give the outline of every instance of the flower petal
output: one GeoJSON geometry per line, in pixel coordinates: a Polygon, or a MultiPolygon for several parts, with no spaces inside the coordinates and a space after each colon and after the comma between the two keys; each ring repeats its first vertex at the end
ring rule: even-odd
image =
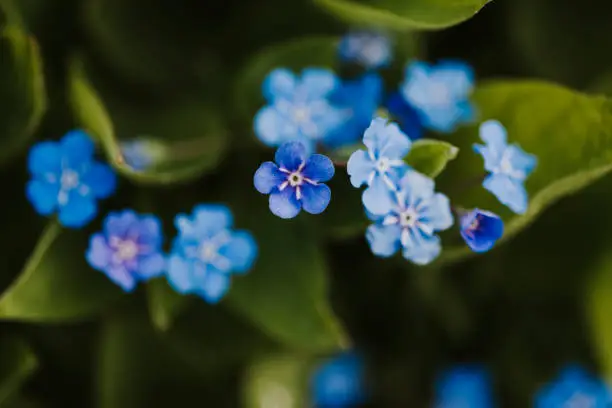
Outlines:
{"type": "Polygon", "coordinates": [[[229,289],[231,280],[230,275],[219,272],[212,269],[208,269],[204,278],[203,285],[196,289],[197,294],[209,303],[214,304],[218,303],[227,292],[229,289]]]}
{"type": "Polygon", "coordinates": [[[371,151],[377,153],[382,147],[380,143],[381,134],[383,134],[387,123],[387,119],[380,117],[375,117],[370,123],[369,127],[365,130],[363,138],[363,142],[366,147],[371,151]]]}
{"type": "Polygon", "coordinates": [[[239,273],[245,273],[251,268],[257,256],[258,248],[253,236],[248,231],[237,231],[232,234],[231,241],[219,249],[219,255],[220,255],[226,258],[231,262],[233,271],[239,273]]]}
{"type": "Polygon", "coordinates": [[[59,188],[57,184],[52,184],[36,180],[29,181],[26,186],[26,196],[37,212],[42,215],[49,215],[53,213],[57,207],[57,197],[59,192],[59,188]]]}
{"type": "Polygon", "coordinates": [[[163,255],[159,253],[154,253],[139,258],[137,266],[137,274],[141,280],[146,280],[163,275],[166,268],[166,261],[163,255]]]}
{"type": "Polygon", "coordinates": [[[423,210],[421,214],[427,218],[427,222],[435,231],[442,231],[451,227],[454,221],[450,206],[450,201],[448,197],[441,193],[437,193],[427,202],[427,206],[423,210]]]}
{"type": "Polygon", "coordinates": [[[505,153],[507,156],[509,161],[512,165],[514,172],[512,173],[520,175],[519,179],[524,180],[528,175],[532,173],[535,168],[537,164],[537,157],[531,154],[524,152],[519,146],[515,145],[509,145],[505,153]]]}
{"type": "Polygon", "coordinates": [[[311,214],[320,214],[326,209],[329,204],[331,197],[331,190],[327,185],[323,184],[314,185],[304,184],[301,188],[302,198],[301,196],[302,207],[305,211],[311,214]]]}
{"type": "Polygon", "coordinates": [[[285,68],[279,68],[270,72],[264,80],[262,87],[263,95],[269,102],[273,102],[275,99],[280,98],[291,99],[295,93],[296,81],[296,77],[294,73],[285,68]]]}
{"type": "Polygon", "coordinates": [[[105,219],[103,229],[107,237],[114,236],[123,238],[127,237],[129,229],[135,225],[138,221],[138,215],[132,210],[124,210],[122,211],[109,213],[105,219]]]}
{"type": "Polygon", "coordinates": [[[480,125],[479,134],[480,132],[480,137],[486,144],[485,146],[476,144],[474,144],[474,150],[483,157],[485,163],[484,166],[487,171],[493,171],[498,166],[507,147],[507,134],[506,130],[501,123],[495,120],[488,120],[480,125]]]}
{"type": "Polygon", "coordinates": [[[463,99],[469,96],[473,89],[475,78],[474,72],[471,66],[461,61],[446,60],[439,63],[432,74],[432,80],[444,86],[452,96],[455,99],[463,99]]]}
{"type": "Polygon", "coordinates": [[[405,259],[409,260],[418,265],[425,265],[430,263],[437,258],[441,251],[441,245],[440,238],[435,235],[427,235],[417,232],[412,231],[411,238],[404,247],[403,251],[403,255],[405,259]]]}
{"type": "Polygon", "coordinates": [[[61,169],[62,152],[58,143],[54,142],[50,142],[39,142],[31,148],[28,157],[28,169],[32,175],[44,176],[49,175],[59,176],[61,169]]]}
{"type": "Polygon", "coordinates": [[[363,150],[356,150],[350,157],[347,163],[347,173],[349,174],[351,183],[356,188],[364,184],[368,184],[372,175],[376,170],[374,161],[372,162],[367,152],[363,150]]]}
{"type": "Polygon", "coordinates": [[[334,176],[335,170],[333,162],[325,155],[317,154],[313,154],[306,162],[302,172],[303,176],[307,178],[316,182],[325,182],[329,180],[334,176]]]}
{"type": "Polygon", "coordinates": [[[500,202],[505,205],[517,214],[521,214],[525,213],[528,207],[528,195],[522,183],[511,178],[505,175],[497,175],[493,174],[486,178],[483,183],[483,187],[495,195],[500,202]]]}
{"type": "Polygon", "coordinates": [[[233,216],[231,211],[226,205],[210,204],[202,204],[195,207],[193,212],[194,226],[198,237],[207,237],[212,236],[221,231],[232,227],[233,223],[233,216]]]}
{"type": "Polygon", "coordinates": [[[163,233],[160,219],[154,215],[145,215],[140,217],[135,227],[138,236],[137,239],[138,244],[147,246],[151,250],[158,250],[163,242],[163,233]]]}
{"type": "Polygon", "coordinates": [[[388,123],[381,135],[379,156],[391,159],[402,159],[409,153],[412,144],[410,140],[400,129],[396,123],[388,123]]]}
{"type": "Polygon", "coordinates": [[[59,216],[58,218],[61,225],[70,228],[79,228],[84,226],[90,222],[95,216],[97,212],[97,206],[95,200],[90,197],[86,197],[75,193],[70,193],[67,203],[59,208],[59,216]]]}
{"type": "Polygon", "coordinates": [[[413,141],[423,138],[423,129],[418,112],[404,100],[403,96],[398,92],[394,92],[387,100],[385,105],[392,117],[396,119],[399,124],[401,129],[406,136],[413,141]]]}
{"type": "Polygon", "coordinates": [[[117,178],[115,173],[110,166],[97,162],[93,162],[86,172],[82,176],[83,183],[88,186],[93,194],[97,198],[107,198],[116,190],[117,178]]]}
{"type": "Polygon", "coordinates": [[[300,94],[304,96],[307,100],[322,99],[327,97],[329,93],[330,93],[339,86],[339,80],[335,74],[331,70],[316,68],[305,68],[301,74],[301,82],[299,90],[300,94]]]}
{"type": "Polygon", "coordinates": [[[272,213],[280,218],[287,219],[293,218],[298,215],[301,209],[301,202],[296,199],[295,189],[288,187],[281,191],[273,191],[269,197],[269,208],[272,213]]]}
{"type": "Polygon", "coordinates": [[[367,211],[368,211],[374,215],[385,215],[391,211],[395,207],[396,203],[394,201],[393,194],[389,187],[384,181],[382,177],[377,174],[373,179],[369,187],[365,189],[362,195],[362,201],[367,211]]]}
{"type": "Polygon", "coordinates": [[[89,264],[94,268],[99,270],[103,270],[110,264],[113,252],[109,247],[105,238],[103,234],[98,233],[91,236],[90,241],[89,247],[86,254],[86,259],[89,264]]]}
{"type": "Polygon", "coordinates": [[[104,272],[112,281],[122,288],[125,292],[130,292],[137,286],[137,281],[127,268],[122,265],[115,265],[107,267],[104,272]]]}
{"type": "Polygon", "coordinates": [[[395,254],[400,249],[400,240],[401,228],[397,225],[388,225],[372,224],[366,231],[366,238],[370,246],[372,253],[380,257],[389,257],[395,254]]]}
{"type": "Polygon", "coordinates": [[[301,142],[288,142],[280,146],[275,153],[275,161],[281,169],[285,169],[291,171],[295,171],[303,164],[304,164],[307,158],[306,148],[301,142]]]}
{"type": "Polygon", "coordinates": [[[426,199],[431,197],[434,195],[435,183],[432,179],[414,170],[409,170],[401,178],[398,183],[400,190],[406,192],[412,200],[421,199],[426,199]]]}
{"type": "Polygon", "coordinates": [[[460,221],[461,227],[460,232],[462,237],[466,243],[474,252],[481,253],[485,252],[491,249],[497,241],[502,237],[504,229],[504,224],[501,218],[495,214],[490,212],[478,209],[475,209],[462,216],[460,221]]]}
{"type": "Polygon", "coordinates": [[[298,134],[298,130],[296,126],[287,121],[285,117],[279,113],[275,106],[266,106],[260,109],[255,116],[254,121],[254,131],[259,140],[268,146],[276,146],[286,141],[290,136],[294,136],[298,134]]]}
{"type": "Polygon", "coordinates": [[[287,179],[287,175],[279,171],[278,166],[274,163],[269,161],[261,164],[254,176],[254,185],[257,191],[263,194],[268,194],[275,188],[287,179]]]}
{"type": "Polygon", "coordinates": [[[179,256],[174,254],[169,257],[167,267],[167,278],[170,285],[178,292],[182,294],[192,293],[193,289],[192,264],[179,256]]]}
{"type": "Polygon", "coordinates": [[[74,168],[83,164],[91,161],[93,156],[95,147],[93,142],[89,135],[82,130],[74,130],[69,132],[61,139],[60,143],[62,154],[62,159],[66,161],[67,166],[70,168],[74,168]]]}

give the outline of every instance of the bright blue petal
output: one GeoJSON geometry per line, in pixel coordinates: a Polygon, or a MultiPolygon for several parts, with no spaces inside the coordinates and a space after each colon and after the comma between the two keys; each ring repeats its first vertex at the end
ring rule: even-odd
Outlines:
{"type": "Polygon", "coordinates": [[[293,218],[298,215],[301,209],[301,202],[296,199],[295,189],[288,187],[281,191],[273,191],[269,197],[269,208],[272,213],[280,218],[287,219],[293,218]]]}
{"type": "Polygon", "coordinates": [[[373,214],[378,215],[384,215],[390,212],[395,206],[393,198],[392,191],[384,181],[382,177],[376,174],[369,187],[365,189],[362,195],[362,201],[366,209],[373,214]]]}
{"type": "Polygon", "coordinates": [[[312,391],[313,401],[316,407],[332,407],[336,408],[347,407],[351,407],[364,402],[365,397],[364,380],[364,363],[358,356],[353,353],[345,353],[322,364],[315,373],[312,380],[312,391]]]}
{"type": "Polygon", "coordinates": [[[372,162],[367,152],[360,150],[356,150],[350,157],[347,164],[347,173],[349,174],[351,183],[356,188],[364,184],[368,184],[372,173],[376,171],[374,162],[372,162]]]}
{"type": "Polygon", "coordinates": [[[384,118],[380,117],[375,117],[371,122],[368,128],[364,131],[363,141],[364,145],[372,152],[377,153],[381,150],[384,144],[380,142],[382,141],[380,136],[384,135],[385,129],[388,121],[384,118]]]}
{"type": "Polygon", "coordinates": [[[384,132],[379,136],[381,137],[379,154],[390,159],[402,159],[409,153],[411,146],[411,141],[400,129],[398,125],[394,123],[389,123],[385,128],[384,132]]]}
{"type": "Polygon", "coordinates": [[[206,273],[202,285],[196,288],[196,293],[206,301],[212,304],[217,304],[229,289],[231,280],[230,275],[209,269],[206,273]]]}
{"type": "Polygon", "coordinates": [[[264,80],[262,87],[264,97],[271,103],[278,98],[291,99],[293,96],[296,89],[296,76],[289,70],[285,68],[279,68],[270,72],[264,80]]]}
{"type": "Polygon", "coordinates": [[[474,252],[481,253],[485,252],[491,249],[502,236],[504,229],[504,224],[501,218],[495,214],[490,212],[478,209],[475,209],[462,215],[460,222],[460,232],[462,237],[466,243],[474,252]]]}
{"type": "Polygon", "coordinates": [[[156,277],[161,276],[165,272],[166,266],[166,260],[164,256],[160,253],[156,253],[148,255],[138,258],[138,265],[137,274],[141,280],[147,280],[156,277]]]}
{"type": "Polygon", "coordinates": [[[28,157],[28,169],[32,175],[35,175],[43,177],[49,175],[59,176],[61,169],[62,152],[58,143],[52,142],[40,142],[31,147],[28,157]]]}
{"type": "Polygon", "coordinates": [[[336,75],[331,70],[316,68],[307,68],[302,71],[300,89],[301,94],[306,97],[306,100],[312,100],[326,98],[339,85],[339,81],[336,75]]]}
{"type": "Polygon", "coordinates": [[[120,212],[113,212],[108,214],[105,219],[103,229],[107,237],[114,236],[121,238],[126,238],[130,229],[138,223],[138,215],[132,210],[125,210],[120,212]]]}
{"type": "Polygon", "coordinates": [[[130,292],[134,290],[137,284],[137,280],[124,265],[111,265],[106,268],[105,273],[113,282],[119,286],[126,292],[130,292]]]}
{"type": "Polygon", "coordinates": [[[373,224],[366,229],[366,238],[374,255],[381,257],[389,257],[395,254],[400,248],[401,244],[400,240],[401,232],[401,228],[397,225],[389,225],[387,226],[379,224],[373,224]]]}
{"type": "Polygon", "coordinates": [[[37,212],[42,215],[50,215],[57,209],[57,199],[59,191],[59,188],[57,184],[52,184],[36,180],[34,180],[27,183],[26,188],[26,194],[27,198],[33,206],[36,211],[37,212]]]}
{"type": "Polygon", "coordinates": [[[201,204],[194,207],[193,213],[194,227],[197,231],[198,237],[207,237],[212,236],[224,230],[232,227],[233,223],[233,216],[231,211],[226,205],[208,204],[201,204]]]}
{"type": "Polygon", "coordinates": [[[510,145],[507,149],[505,154],[507,155],[508,159],[512,166],[515,174],[520,174],[519,179],[524,180],[528,175],[532,173],[535,168],[537,164],[537,160],[536,156],[524,152],[521,148],[516,145],[510,145]]]}
{"type": "Polygon", "coordinates": [[[325,182],[329,180],[334,176],[335,170],[333,162],[326,156],[319,154],[314,154],[308,158],[302,172],[303,176],[307,178],[316,182],[325,182]]]}
{"type": "Polygon", "coordinates": [[[442,408],[460,407],[479,408],[494,408],[490,375],[484,369],[478,366],[458,366],[444,372],[438,379],[436,383],[436,393],[434,406],[442,408]]]}
{"type": "Polygon", "coordinates": [[[69,132],[61,139],[60,143],[62,154],[62,158],[66,163],[69,168],[75,168],[83,164],[91,161],[94,153],[95,146],[92,140],[88,134],[81,130],[74,130],[69,132]]]}
{"type": "Polygon", "coordinates": [[[426,206],[421,213],[421,214],[427,218],[427,222],[435,231],[442,231],[450,228],[453,224],[453,217],[448,197],[441,193],[437,193],[432,198],[428,200],[426,206]]]}
{"type": "Polygon", "coordinates": [[[483,181],[483,187],[495,195],[500,202],[505,205],[517,214],[521,214],[525,213],[528,207],[528,197],[527,192],[522,183],[502,174],[497,175],[491,174],[483,181]]]}
{"type": "Polygon", "coordinates": [[[301,142],[288,142],[280,146],[275,153],[275,161],[279,167],[291,171],[296,171],[307,159],[306,147],[301,142]]]}
{"type": "Polygon", "coordinates": [[[471,93],[474,86],[475,76],[472,67],[465,63],[460,61],[445,61],[439,63],[432,74],[432,79],[438,83],[443,84],[455,100],[467,98],[471,93]]]}
{"type": "Polygon", "coordinates": [[[190,293],[194,290],[192,274],[192,265],[183,258],[177,255],[171,255],[168,260],[167,269],[167,278],[170,285],[178,292],[182,294],[190,293]]]}
{"type": "Polygon", "coordinates": [[[441,249],[441,243],[439,237],[435,235],[431,236],[420,234],[417,236],[410,240],[408,245],[403,247],[403,254],[404,258],[418,265],[425,265],[430,263],[439,256],[441,249]]]}
{"type": "Polygon", "coordinates": [[[112,260],[113,252],[109,247],[103,234],[95,234],[90,237],[90,242],[89,247],[86,253],[86,259],[90,266],[101,271],[105,270],[112,260]]]}
{"type": "Polygon", "coordinates": [[[85,174],[82,175],[82,182],[89,187],[93,195],[97,198],[107,198],[116,190],[117,179],[116,175],[110,166],[97,162],[93,162],[85,174]]]}
{"type": "Polygon", "coordinates": [[[260,109],[255,116],[254,121],[254,131],[259,140],[268,146],[277,146],[291,138],[295,138],[298,133],[298,128],[293,124],[289,123],[285,117],[281,114],[278,111],[274,105],[270,106],[266,106],[260,109]]]}
{"type": "Polygon", "coordinates": [[[254,185],[257,191],[263,194],[269,194],[273,189],[277,187],[287,179],[287,175],[279,171],[278,166],[272,162],[263,162],[254,175],[254,185]]]}
{"type": "Polygon", "coordinates": [[[231,241],[219,249],[219,254],[228,259],[232,265],[232,270],[238,273],[244,273],[251,269],[258,253],[258,249],[257,244],[252,235],[245,231],[237,231],[232,234],[231,241]]]}
{"type": "Polygon", "coordinates": [[[323,184],[314,185],[304,184],[301,188],[302,197],[301,198],[302,208],[307,212],[311,214],[320,214],[326,209],[329,204],[331,197],[331,190],[327,185],[323,184]]]}
{"type": "Polygon", "coordinates": [[[61,225],[70,228],[79,228],[84,226],[90,222],[95,216],[97,212],[97,206],[95,201],[93,198],[86,196],[82,196],[76,193],[72,192],[69,196],[67,203],[59,208],[59,216],[58,218],[61,225]]]}

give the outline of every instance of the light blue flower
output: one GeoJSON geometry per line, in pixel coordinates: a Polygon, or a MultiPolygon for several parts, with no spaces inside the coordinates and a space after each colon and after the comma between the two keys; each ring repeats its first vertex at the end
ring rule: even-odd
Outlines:
{"type": "Polygon", "coordinates": [[[412,106],[407,103],[399,92],[394,92],[389,96],[385,102],[385,107],[393,119],[393,120],[397,122],[403,132],[413,141],[423,138],[423,128],[419,114],[412,106]]]}
{"type": "Polygon", "coordinates": [[[572,365],[565,368],[554,382],[546,386],[536,394],[535,401],[535,408],[558,408],[562,407],[575,408],[608,408],[612,401],[609,387],[602,381],[591,376],[580,367],[572,365]]]}
{"type": "Polygon", "coordinates": [[[411,141],[406,135],[402,133],[397,124],[389,123],[384,118],[374,118],[369,127],[364,133],[363,142],[369,151],[357,150],[351,156],[347,164],[347,170],[353,187],[360,187],[364,184],[368,186],[362,196],[363,204],[370,213],[377,215],[383,215],[389,212],[394,205],[391,192],[396,190],[396,184],[409,168],[402,159],[408,153],[411,147],[411,141]]]}
{"type": "Polygon", "coordinates": [[[339,355],[323,363],[315,372],[312,379],[312,397],[314,405],[318,408],[336,408],[353,407],[365,402],[366,396],[364,381],[365,370],[364,363],[359,355],[353,352],[348,352],[339,355]]]}
{"type": "Polygon", "coordinates": [[[94,160],[94,144],[87,134],[80,130],[75,130],[66,134],[60,142],[45,141],[34,145],[30,151],[28,158],[28,168],[32,178],[27,184],[26,189],[27,198],[32,204],[37,212],[42,215],[50,215],[58,211],[58,220],[64,227],[79,228],[85,225],[93,219],[97,212],[97,200],[109,197],[116,189],[116,175],[109,166],[94,160]]]}
{"type": "Polygon", "coordinates": [[[381,257],[389,257],[393,255],[401,248],[403,257],[419,265],[424,265],[433,261],[439,254],[441,250],[440,238],[434,233],[450,228],[453,223],[449,200],[444,194],[434,192],[435,185],[433,180],[413,170],[409,170],[400,181],[398,191],[394,193],[395,200],[391,211],[378,222],[367,228],[366,237],[374,254],[381,257]]]}
{"type": "Polygon", "coordinates": [[[274,156],[276,163],[272,162],[265,162],[259,167],[254,176],[254,186],[261,194],[270,194],[269,201],[269,207],[272,213],[281,218],[287,219],[296,217],[302,209],[311,214],[321,214],[327,207],[331,198],[331,189],[323,183],[331,179],[335,171],[332,161],[326,156],[319,154],[308,155],[305,146],[298,142],[292,142],[281,145],[274,156]]]}
{"type": "Polygon", "coordinates": [[[103,231],[92,235],[86,257],[89,264],[94,268],[105,273],[110,279],[126,291],[132,291],[139,281],[145,281],[163,274],[165,270],[165,259],[161,247],[163,240],[163,236],[161,224],[158,218],[152,215],[139,215],[130,209],[117,213],[111,213],[105,218],[103,231]]]}
{"type": "Polygon", "coordinates": [[[303,70],[299,78],[287,69],[281,68],[272,71],[265,79],[263,85],[263,94],[269,104],[264,107],[255,115],[254,128],[257,137],[268,146],[278,146],[286,142],[299,141],[303,143],[310,152],[314,151],[314,145],[345,120],[346,113],[332,106],[329,101],[330,96],[340,87],[340,81],[333,72],[325,69],[311,68],[303,70]]]}
{"type": "Polygon", "coordinates": [[[463,214],[460,219],[460,233],[462,237],[467,244],[474,252],[481,253],[485,252],[491,249],[497,241],[502,237],[504,229],[504,224],[502,219],[497,215],[488,211],[478,209],[474,209],[463,214]]]}
{"type": "Polygon", "coordinates": [[[528,205],[528,195],[523,183],[536,167],[537,159],[534,155],[526,154],[517,144],[507,145],[507,131],[499,121],[489,120],[480,125],[480,137],[487,145],[474,144],[474,150],[483,157],[485,169],[490,173],[483,182],[483,187],[496,196],[500,202],[507,206],[518,215],[526,212],[528,205]]]}
{"type": "Polygon", "coordinates": [[[423,62],[413,62],[407,66],[405,78],[400,90],[406,102],[418,112],[423,126],[431,130],[447,133],[454,131],[458,124],[472,121],[475,115],[474,108],[469,100],[474,84],[474,73],[470,66],[458,61],[446,61],[433,66],[423,62]]]}
{"type": "Polygon", "coordinates": [[[252,267],[258,252],[256,242],[248,231],[232,230],[233,218],[231,211],[224,205],[199,205],[195,207],[192,215],[178,214],[175,218],[175,225],[178,231],[178,235],[173,242],[173,247],[168,262],[167,278],[172,287],[178,292],[184,294],[197,294],[209,303],[217,303],[227,292],[229,288],[232,274],[244,274],[252,267]]]}
{"type": "Polygon", "coordinates": [[[438,379],[436,383],[436,390],[434,408],[494,408],[490,376],[482,367],[476,366],[458,366],[444,372],[438,379]]]}
{"type": "Polygon", "coordinates": [[[341,40],[338,48],[340,59],[347,62],[355,62],[367,69],[374,69],[384,67],[389,65],[392,59],[392,44],[390,38],[386,35],[382,33],[374,31],[357,31],[346,34],[341,40]]]}

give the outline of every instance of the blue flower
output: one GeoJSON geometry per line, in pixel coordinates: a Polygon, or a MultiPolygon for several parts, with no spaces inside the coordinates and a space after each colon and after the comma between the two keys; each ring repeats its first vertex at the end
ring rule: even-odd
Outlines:
{"type": "Polygon", "coordinates": [[[419,113],[423,126],[431,130],[447,133],[452,132],[459,124],[472,121],[475,115],[474,109],[469,100],[474,84],[474,74],[471,67],[461,62],[447,61],[432,67],[428,64],[423,62],[414,62],[407,67],[405,80],[401,87],[401,92],[406,102],[414,108],[419,113]]]}
{"type": "Polygon", "coordinates": [[[526,153],[516,144],[507,145],[507,133],[502,124],[494,120],[489,120],[480,125],[480,137],[487,145],[474,144],[474,150],[483,157],[485,169],[491,173],[483,181],[483,187],[496,196],[499,201],[519,215],[526,212],[528,205],[528,195],[523,183],[535,168],[537,161],[537,157],[526,153]]]}
{"type": "Polygon", "coordinates": [[[349,33],[342,38],[338,48],[340,59],[347,62],[354,62],[359,64],[368,69],[374,69],[387,66],[390,64],[392,57],[392,45],[389,37],[380,32],[370,31],[358,31],[349,33]]]}
{"type": "Polygon", "coordinates": [[[401,130],[413,141],[423,138],[423,129],[418,112],[406,102],[400,92],[395,92],[390,95],[386,101],[385,106],[391,116],[399,125],[401,130]]]}
{"type": "Polygon", "coordinates": [[[369,151],[357,150],[351,156],[347,164],[347,170],[352,184],[355,188],[365,184],[369,187],[364,192],[362,198],[363,203],[368,211],[376,215],[383,215],[389,212],[394,204],[390,193],[396,189],[396,183],[409,168],[402,159],[409,151],[411,147],[411,141],[406,135],[402,133],[397,124],[389,123],[384,118],[376,118],[371,121],[370,127],[364,133],[363,142],[369,151]]]}
{"type": "Polygon", "coordinates": [[[394,194],[395,202],[393,207],[387,215],[366,230],[366,237],[374,254],[381,257],[389,257],[393,255],[401,248],[405,259],[419,265],[428,264],[438,256],[441,250],[441,242],[435,232],[445,230],[451,227],[453,223],[453,219],[448,198],[444,194],[434,192],[435,185],[433,180],[411,169],[399,182],[399,190],[394,194]]]}
{"type": "Polygon", "coordinates": [[[326,156],[319,154],[308,155],[304,146],[298,142],[290,142],[280,146],[275,155],[276,164],[272,162],[265,162],[259,167],[254,176],[254,186],[261,194],[270,194],[269,201],[269,207],[272,213],[281,218],[289,219],[298,215],[302,208],[307,212],[313,214],[321,214],[327,207],[331,198],[331,191],[328,186],[322,183],[331,179],[335,171],[332,161],[326,156]]]}
{"type": "Polygon", "coordinates": [[[119,213],[111,213],[105,218],[103,231],[92,235],[86,257],[89,264],[94,268],[105,273],[111,280],[128,292],[133,290],[139,281],[144,281],[162,275],[165,269],[165,258],[161,251],[163,236],[161,224],[158,218],[152,215],[144,215],[140,216],[130,209],[119,213]]]}
{"type": "Polygon", "coordinates": [[[491,408],[494,406],[491,388],[491,380],[489,375],[483,368],[476,366],[459,366],[444,372],[438,379],[436,383],[435,408],[491,408]]]}
{"type": "Polygon", "coordinates": [[[610,390],[604,382],[592,377],[581,368],[573,365],[565,368],[555,382],[551,383],[536,394],[535,401],[535,408],[583,407],[594,408],[607,408],[612,401],[611,398],[610,390]]]}
{"type": "Polygon", "coordinates": [[[366,394],[364,384],[364,364],[360,356],[352,352],[348,352],[339,355],[323,363],[315,372],[312,381],[312,398],[315,406],[322,408],[341,408],[354,406],[365,402],[366,394]]]}
{"type": "Polygon", "coordinates": [[[164,153],[163,151],[164,147],[159,143],[152,140],[144,139],[134,139],[136,140],[125,141],[120,144],[120,149],[126,164],[135,170],[139,171],[143,171],[156,164],[164,153]]]}
{"type": "Polygon", "coordinates": [[[254,128],[257,137],[268,146],[278,146],[286,142],[295,141],[300,141],[307,147],[308,151],[314,151],[314,144],[322,139],[345,120],[346,113],[332,106],[329,101],[330,96],[339,88],[340,82],[334,73],[326,69],[310,68],[304,70],[299,78],[287,69],[280,68],[271,72],[263,82],[263,94],[269,104],[264,107],[255,115],[254,128]]]}
{"type": "Polygon", "coordinates": [[[504,229],[504,224],[501,218],[497,215],[488,211],[478,209],[474,209],[463,214],[460,219],[460,234],[467,244],[474,252],[481,253],[485,252],[491,249],[497,241],[502,237],[504,229]]]}
{"type": "Polygon", "coordinates": [[[97,199],[108,198],[116,189],[116,176],[110,167],[94,160],[94,144],[86,133],[79,130],[68,132],[59,142],[44,141],[37,144],[30,150],[28,160],[28,168],[33,178],[26,184],[26,196],[40,215],[52,215],[55,211],[59,213],[59,222],[66,227],[78,228],[84,226],[93,219],[97,212],[97,199]]]}
{"type": "Polygon", "coordinates": [[[239,274],[244,274],[252,267],[258,252],[256,242],[248,231],[232,230],[233,218],[231,211],[224,205],[199,205],[194,208],[193,215],[178,214],[175,218],[175,225],[178,230],[178,234],[173,243],[173,248],[168,260],[167,278],[172,287],[178,292],[184,294],[197,294],[209,303],[216,303],[225,295],[229,288],[232,273],[239,274]]]}

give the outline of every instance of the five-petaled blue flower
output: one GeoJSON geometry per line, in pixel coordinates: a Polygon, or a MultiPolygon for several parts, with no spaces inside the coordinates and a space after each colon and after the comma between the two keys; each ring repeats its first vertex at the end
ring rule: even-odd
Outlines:
{"type": "Polygon", "coordinates": [[[400,92],[392,92],[385,102],[385,106],[390,115],[399,125],[401,130],[413,141],[423,138],[423,127],[420,121],[419,113],[410,105],[405,100],[400,92]]]}
{"type": "Polygon", "coordinates": [[[366,230],[366,237],[374,254],[381,257],[391,257],[402,247],[403,256],[414,263],[420,265],[428,264],[438,256],[441,250],[440,238],[434,233],[450,228],[454,222],[450,207],[449,199],[441,193],[434,193],[435,185],[433,180],[413,170],[409,170],[400,181],[398,191],[393,194],[395,201],[391,211],[366,230]]]}
{"type": "Polygon", "coordinates": [[[396,123],[387,123],[386,119],[376,118],[371,121],[370,127],[364,133],[363,142],[369,151],[357,150],[351,156],[347,164],[347,169],[352,185],[357,188],[366,183],[367,187],[362,196],[362,201],[367,210],[375,215],[383,215],[389,212],[394,205],[393,198],[391,192],[395,190],[397,182],[409,168],[402,159],[408,153],[411,147],[411,141],[399,128],[396,123]]]}
{"type": "Polygon", "coordinates": [[[487,145],[474,144],[474,150],[483,157],[485,169],[491,173],[483,181],[483,187],[496,196],[499,201],[518,214],[522,214],[528,209],[528,197],[524,182],[534,169],[537,163],[537,158],[531,154],[525,153],[517,144],[507,145],[507,131],[499,121],[491,120],[481,123],[480,130],[480,137],[487,145]]]}
{"type": "Polygon", "coordinates": [[[333,178],[335,170],[332,161],[326,156],[319,154],[308,155],[305,146],[298,142],[291,142],[282,145],[276,152],[275,157],[276,164],[272,162],[265,162],[259,167],[254,176],[254,186],[261,194],[270,194],[269,205],[271,212],[281,218],[292,218],[298,215],[302,208],[307,212],[313,214],[321,214],[327,207],[331,198],[331,191],[327,185],[321,184],[333,178]]]}
{"type": "Polygon", "coordinates": [[[433,66],[423,62],[414,62],[407,66],[405,79],[400,90],[407,103],[414,107],[420,116],[422,125],[431,130],[447,133],[452,132],[459,124],[472,121],[475,115],[474,108],[469,100],[474,84],[474,73],[470,66],[458,61],[446,61],[433,66]]]}
{"type": "Polygon", "coordinates": [[[502,219],[497,215],[488,211],[476,209],[463,213],[460,218],[460,233],[462,237],[467,244],[474,252],[481,253],[485,252],[491,249],[497,241],[502,237],[504,229],[504,224],[502,219]]]}
{"type": "Polygon", "coordinates": [[[441,374],[436,383],[434,408],[490,408],[494,407],[490,375],[481,367],[468,365],[455,367],[446,371],[441,374]]]}
{"type": "Polygon", "coordinates": [[[32,204],[37,212],[43,215],[50,215],[57,211],[59,221],[64,227],[78,228],[83,226],[93,219],[97,212],[97,200],[108,197],[115,191],[116,183],[116,176],[109,166],[94,160],[94,144],[85,132],[78,130],[67,133],[59,142],[44,141],[39,143],[32,147],[28,159],[28,167],[32,177],[26,187],[27,198],[32,204]]]}
{"type": "Polygon", "coordinates": [[[340,59],[344,61],[357,63],[368,69],[374,69],[387,66],[391,62],[392,56],[392,46],[390,38],[381,32],[367,31],[357,31],[349,33],[343,37],[339,44],[338,48],[340,59]]]}
{"type": "Polygon", "coordinates": [[[537,393],[535,399],[535,408],[557,408],[562,407],[575,408],[608,408],[612,402],[610,388],[602,381],[594,378],[578,366],[571,365],[565,368],[555,382],[548,385],[537,393]]]}
{"type": "Polygon", "coordinates": [[[231,230],[233,222],[233,216],[229,208],[223,205],[199,205],[194,208],[193,215],[178,214],[175,218],[175,225],[178,230],[178,234],[173,243],[172,251],[168,260],[167,278],[172,287],[180,293],[185,294],[191,293],[198,295],[210,303],[216,303],[228,292],[232,273],[239,274],[244,274],[251,268],[257,255],[258,250],[255,240],[249,232],[240,230],[231,230]]]}
{"type": "Polygon", "coordinates": [[[132,291],[139,281],[144,281],[162,275],[165,269],[165,258],[162,251],[163,236],[161,224],[158,218],[152,215],[139,215],[131,210],[126,210],[119,213],[111,213],[105,218],[103,232],[92,235],[86,257],[89,264],[94,268],[103,272],[114,282],[126,291],[132,291]]]}
{"type": "Polygon", "coordinates": [[[364,374],[365,369],[364,364],[360,356],[353,352],[347,352],[334,357],[318,367],[312,378],[312,397],[314,405],[319,408],[337,408],[352,407],[365,402],[366,396],[364,381],[364,374]]]}
{"type": "Polygon", "coordinates": [[[301,78],[286,69],[280,68],[272,71],[265,79],[263,85],[263,94],[269,104],[264,107],[256,114],[254,122],[254,129],[258,138],[268,146],[278,146],[289,141],[301,141],[310,152],[314,151],[314,145],[343,122],[346,118],[346,112],[331,105],[329,98],[340,87],[340,81],[332,71],[318,68],[309,68],[302,71],[301,78]]]}

